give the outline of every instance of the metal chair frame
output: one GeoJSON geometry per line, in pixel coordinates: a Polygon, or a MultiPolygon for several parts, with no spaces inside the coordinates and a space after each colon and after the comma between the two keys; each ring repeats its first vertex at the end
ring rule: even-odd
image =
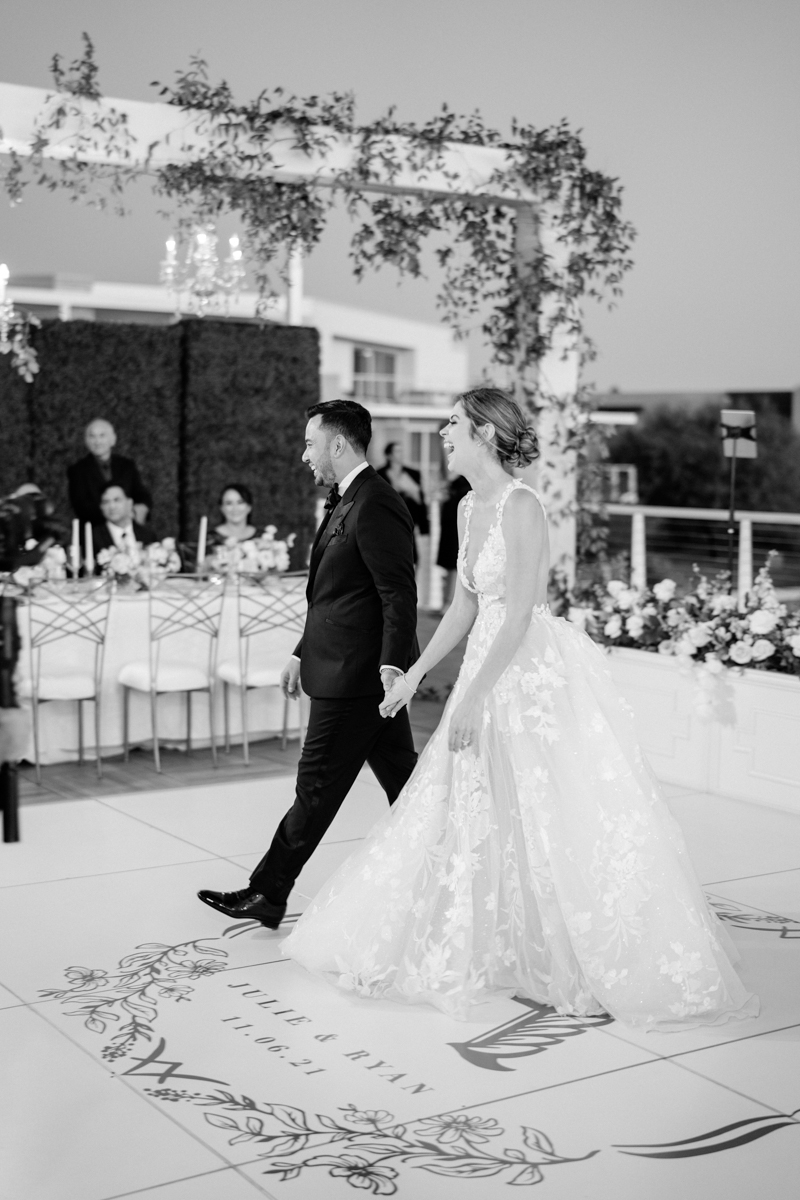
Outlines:
{"type": "MultiPolygon", "coordinates": [[[[167,694],[174,689],[158,689],[156,685],[161,645],[166,639],[185,630],[204,632],[208,637],[207,687],[186,689],[187,717],[187,753],[191,753],[191,726],[192,708],[191,699],[193,692],[207,692],[209,699],[209,724],[213,765],[217,767],[217,756],[213,700],[219,633],[226,583],[202,581],[184,576],[169,576],[155,584],[148,594],[148,629],[149,637],[150,703],[155,769],[161,774],[161,765],[157,718],[157,699],[159,694],[167,694]]],[[[129,760],[129,698],[132,687],[123,684],[123,732],[124,762],[129,760]]]]}
{"type": "MultiPolygon", "coordinates": [[[[307,606],[306,595],[307,572],[293,572],[271,577],[238,576],[237,582],[238,653],[239,659],[244,763],[249,766],[248,710],[247,695],[257,687],[246,683],[249,661],[251,637],[277,629],[287,629],[301,636],[305,626],[307,606]],[[285,586],[287,580],[291,581],[289,588],[285,586]]],[[[224,717],[225,723],[225,752],[230,753],[229,687],[234,686],[223,680],[224,717]]],[[[288,738],[289,698],[284,696],[283,722],[281,748],[286,749],[288,738]]],[[[297,697],[300,708],[300,745],[304,739],[304,728],[302,712],[302,697],[297,697]]]]}
{"type": "Polygon", "coordinates": [[[109,583],[103,582],[89,591],[82,585],[59,585],[40,583],[29,589],[26,595],[29,623],[28,628],[35,767],[37,783],[41,781],[40,759],[39,704],[47,702],[47,698],[39,699],[42,648],[68,637],[84,640],[94,644],[94,696],[76,700],[78,712],[79,766],[84,764],[83,723],[83,699],[93,699],[95,708],[95,758],[98,778],[102,778],[102,765],[100,751],[101,703],[101,687],[105,642],[112,588],[109,583]]]}

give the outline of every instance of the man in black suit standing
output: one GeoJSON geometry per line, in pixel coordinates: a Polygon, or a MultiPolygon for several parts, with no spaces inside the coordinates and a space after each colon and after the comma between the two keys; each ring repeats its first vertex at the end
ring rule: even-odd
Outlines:
{"type": "Polygon", "coordinates": [[[94,419],[85,430],[85,443],[90,453],[67,469],[70,503],[82,526],[87,522],[94,526],[102,523],[100,498],[104,488],[112,483],[119,484],[133,501],[134,519],[142,526],[146,523],[152,504],[151,494],[142,482],[137,466],[132,459],[113,453],[117,438],[113,426],[105,419],[94,419]]]}
{"type": "Polygon", "coordinates": [[[249,887],[229,894],[202,890],[198,898],[232,918],[257,919],[270,928],[277,928],[296,878],[326,832],[365,762],[369,763],[392,804],[414,769],[416,757],[407,708],[390,721],[380,717],[379,705],[393,678],[407,669],[417,656],[413,524],[402,498],[365,460],[371,433],[371,416],[357,402],[338,400],[309,408],[303,460],[312,469],[317,484],[331,487],[324,518],[312,548],[307,594],[308,610],[303,636],[281,678],[285,695],[297,697],[299,682],[311,701],[309,725],[298,769],[295,801],[277,829],[270,848],[252,873],[249,887]]]}

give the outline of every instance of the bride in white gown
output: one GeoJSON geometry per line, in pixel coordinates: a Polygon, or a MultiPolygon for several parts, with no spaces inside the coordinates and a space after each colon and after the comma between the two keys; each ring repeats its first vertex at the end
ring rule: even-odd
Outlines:
{"type": "Polygon", "coordinates": [[[456,1017],[468,1017],[473,1005],[498,995],[527,997],[567,1014],[608,1014],[629,1025],[662,1030],[755,1015],[759,1007],[732,967],[733,944],[705,903],[679,830],[638,747],[632,711],[615,688],[603,653],[580,630],[550,613],[546,603],[548,557],[546,517],[537,493],[508,473],[536,457],[536,441],[515,401],[496,389],[478,389],[459,398],[443,434],[451,468],[473,484],[459,508],[459,580],[454,601],[418,662],[392,687],[381,708],[388,718],[408,701],[424,675],[470,631],[464,662],[440,723],[398,801],[327,883],[282,946],[285,953],[310,970],[362,996],[433,1005],[456,1017]]]}

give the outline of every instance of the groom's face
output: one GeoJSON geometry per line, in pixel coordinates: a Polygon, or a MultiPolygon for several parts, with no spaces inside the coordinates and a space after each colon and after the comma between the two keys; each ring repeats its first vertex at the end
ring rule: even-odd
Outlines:
{"type": "Polygon", "coordinates": [[[322,416],[318,414],[309,420],[306,428],[305,443],[305,450],[302,457],[302,461],[308,464],[314,475],[315,483],[319,486],[331,487],[338,481],[333,468],[330,451],[330,444],[333,438],[330,430],[326,430],[321,427],[322,416]]]}

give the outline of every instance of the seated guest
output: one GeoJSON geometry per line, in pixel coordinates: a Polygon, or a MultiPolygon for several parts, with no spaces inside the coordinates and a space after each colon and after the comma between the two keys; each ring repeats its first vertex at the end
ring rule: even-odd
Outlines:
{"type": "Polygon", "coordinates": [[[253,497],[249,488],[243,484],[233,483],[222,488],[218,503],[224,521],[214,529],[209,540],[209,545],[220,545],[231,539],[239,542],[249,540],[257,536],[257,530],[249,521],[253,506],[253,497]]]}
{"type": "Polygon", "coordinates": [[[148,545],[157,540],[150,528],[133,520],[133,500],[121,485],[114,483],[106,485],[101,494],[100,506],[104,522],[93,527],[93,545],[95,556],[102,549],[116,549],[128,552],[135,552],[138,545],[148,545]]]}
{"type": "Polygon", "coordinates": [[[70,503],[81,524],[101,525],[103,521],[100,505],[100,498],[104,488],[112,483],[120,485],[133,502],[133,516],[140,525],[145,525],[152,506],[151,494],[142,482],[137,466],[132,459],[113,453],[117,438],[113,426],[105,419],[95,419],[86,427],[85,440],[89,453],[67,469],[70,503]]]}

